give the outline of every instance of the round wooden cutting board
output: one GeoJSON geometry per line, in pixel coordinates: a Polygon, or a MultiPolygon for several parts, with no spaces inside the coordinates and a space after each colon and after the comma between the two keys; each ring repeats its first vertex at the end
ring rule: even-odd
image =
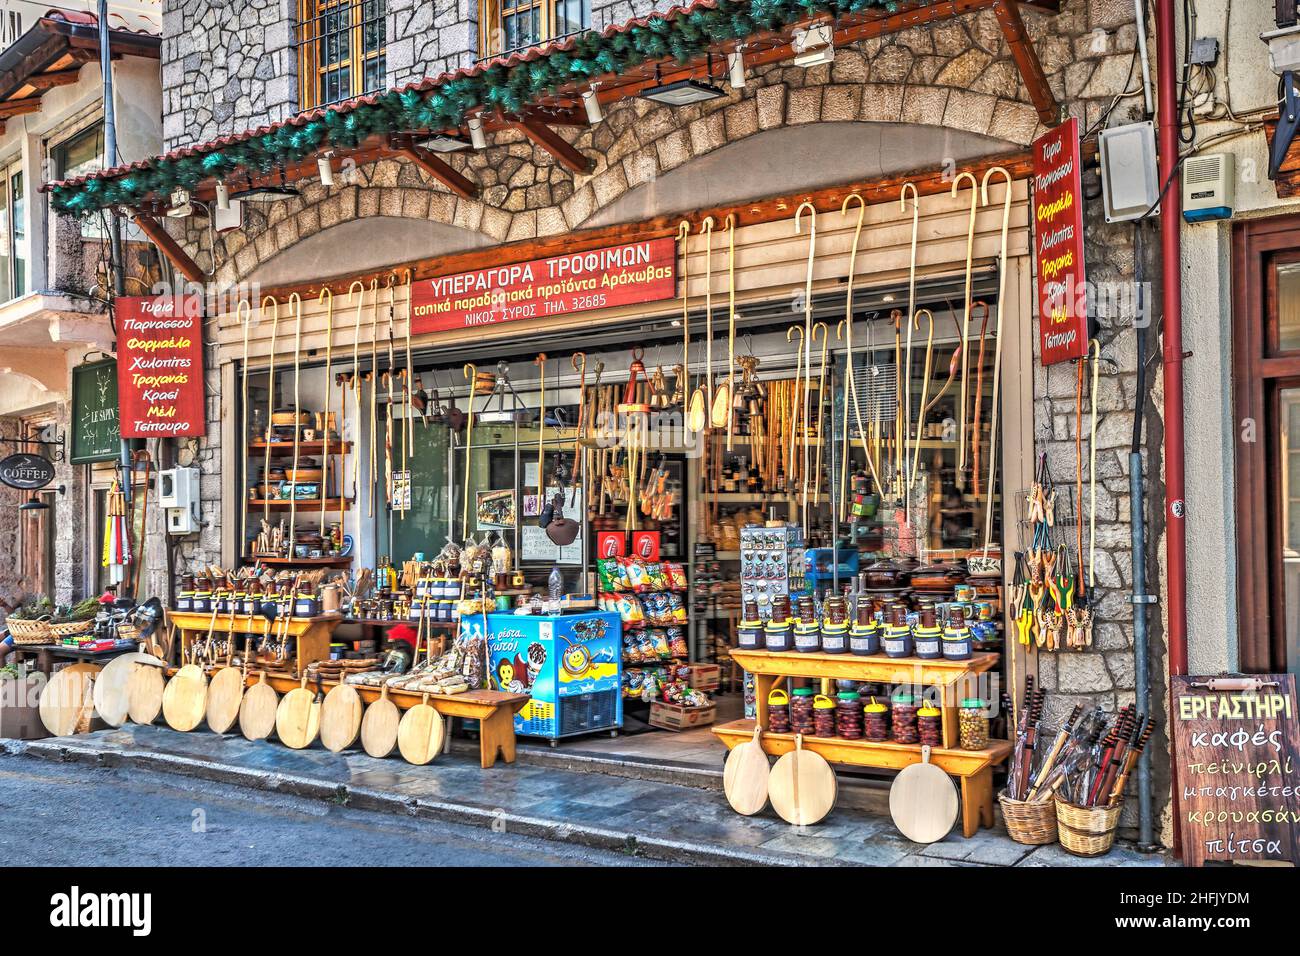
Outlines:
{"type": "Polygon", "coordinates": [[[212,678],[207,689],[206,712],[206,719],[209,729],[220,734],[224,734],[231,730],[238,719],[245,686],[244,672],[238,667],[228,666],[221,668],[212,678]]]}
{"type": "Polygon", "coordinates": [[[403,758],[413,765],[425,765],[437,757],[443,745],[445,730],[442,717],[434,707],[428,704],[428,694],[424,694],[421,703],[408,709],[402,717],[398,728],[397,739],[398,748],[403,758]]]}
{"type": "Polygon", "coordinates": [[[730,751],[724,766],[724,791],[730,804],[735,811],[743,815],[752,815],[758,813],[767,805],[770,765],[761,743],[761,728],[756,726],[751,741],[741,744],[730,751]]]}
{"type": "Polygon", "coordinates": [[[381,687],[380,697],[368,705],[364,714],[361,727],[361,740],[363,748],[368,755],[378,758],[388,757],[396,746],[401,716],[399,709],[388,697],[389,688],[386,684],[381,687]]]}
{"type": "Polygon", "coordinates": [[[132,722],[145,725],[152,724],[160,714],[166,681],[161,667],[139,666],[132,671],[128,679],[128,714],[132,722]]]}
{"type": "Polygon", "coordinates": [[[266,674],[263,670],[257,683],[247,689],[243,696],[239,711],[239,723],[242,734],[249,740],[266,740],[275,728],[279,697],[275,690],[266,681],[266,674]]]}
{"type": "Polygon", "coordinates": [[[904,768],[892,783],[889,796],[890,813],[895,825],[904,836],[916,843],[933,843],[943,839],[952,829],[958,818],[959,803],[957,791],[950,777],[938,767],[930,763],[930,746],[922,746],[922,761],[904,768]]]}
{"type": "Polygon", "coordinates": [[[307,677],[303,675],[301,686],[290,691],[281,699],[276,712],[275,729],[281,743],[293,749],[305,749],[315,740],[319,732],[322,701],[319,692],[306,688],[307,677]]]}
{"type": "Polygon", "coordinates": [[[797,826],[808,826],[819,822],[833,809],[837,795],[837,784],[834,772],[825,759],[819,754],[802,749],[802,735],[796,735],[796,749],[780,757],[772,769],[769,779],[769,797],[776,812],[787,822],[797,826]]]}
{"type": "Polygon", "coordinates": [[[38,703],[38,712],[45,727],[53,736],[61,737],[73,735],[82,719],[94,716],[93,685],[100,668],[96,665],[80,663],[66,667],[55,673],[42,690],[38,703]]]}
{"type": "Polygon", "coordinates": [[[94,685],[94,704],[99,717],[113,727],[120,727],[128,720],[130,703],[130,679],[137,666],[150,666],[160,670],[164,662],[152,655],[133,652],[116,657],[104,666],[94,685]]]}
{"type": "Polygon", "coordinates": [[[207,678],[202,668],[193,663],[180,668],[167,684],[162,696],[162,711],[165,720],[172,729],[183,732],[191,731],[203,720],[206,712],[207,678]]]}
{"type": "Polygon", "coordinates": [[[360,696],[354,687],[346,684],[339,684],[331,689],[326,696],[321,708],[320,727],[320,738],[323,745],[332,752],[339,752],[353,745],[360,732],[363,716],[364,706],[360,696]]]}

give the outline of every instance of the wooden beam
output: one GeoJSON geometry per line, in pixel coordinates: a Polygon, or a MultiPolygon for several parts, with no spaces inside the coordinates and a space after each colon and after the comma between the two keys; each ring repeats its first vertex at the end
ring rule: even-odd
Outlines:
{"type": "Polygon", "coordinates": [[[1031,101],[1037,110],[1040,121],[1047,126],[1055,126],[1060,120],[1060,109],[1056,101],[1031,41],[1027,35],[1019,7],[1019,0],[996,0],[993,9],[1010,47],[1013,59],[1024,82],[1031,101]]]}
{"type": "Polygon", "coordinates": [[[532,120],[524,120],[510,125],[522,132],[535,144],[548,152],[561,164],[575,173],[584,174],[590,171],[593,165],[592,161],[577,150],[550,127],[532,120]]]}
{"type": "Polygon", "coordinates": [[[162,223],[151,216],[140,213],[133,216],[133,220],[150,240],[154,242],[168,259],[185,278],[192,282],[202,284],[209,278],[171,235],[165,229],[162,223]]]}
{"type": "Polygon", "coordinates": [[[35,96],[14,100],[0,102],[0,120],[33,113],[40,111],[41,103],[41,96],[35,96]]]}
{"type": "Polygon", "coordinates": [[[80,67],[76,67],[33,75],[26,80],[26,85],[38,90],[47,90],[52,88],[76,83],[80,76],[80,67]]]}
{"type": "Polygon", "coordinates": [[[399,154],[408,159],[429,175],[444,185],[455,194],[464,198],[474,198],[479,194],[477,185],[457,171],[431,151],[425,148],[412,144],[398,150],[399,154]]]}

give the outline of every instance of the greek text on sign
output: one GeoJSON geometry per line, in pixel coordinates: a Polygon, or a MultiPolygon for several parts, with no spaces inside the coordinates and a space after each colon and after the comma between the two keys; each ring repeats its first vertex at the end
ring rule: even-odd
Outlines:
{"type": "Polygon", "coordinates": [[[471,328],[669,299],[675,295],[675,239],[667,237],[442,276],[414,283],[412,290],[412,331],[416,333],[471,328]]]}
{"type": "Polygon", "coordinates": [[[1046,365],[1086,356],[1088,349],[1086,286],[1085,277],[1078,119],[1073,118],[1035,141],[1033,159],[1034,254],[1038,284],[1039,319],[1042,363],[1046,365]]]}
{"type": "Polygon", "coordinates": [[[118,334],[118,386],[120,435],[124,438],[203,436],[205,430],[204,375],[202,340],[203,305],[200,296],[119,297],[114,304],[118,334]]]}

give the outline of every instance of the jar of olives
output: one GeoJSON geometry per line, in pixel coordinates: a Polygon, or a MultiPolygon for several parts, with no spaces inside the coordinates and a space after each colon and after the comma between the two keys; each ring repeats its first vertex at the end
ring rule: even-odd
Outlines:
{"type": "Polygon", "coordinates": [[[962,750],[978,751],[987,749],[989,742],[989,724],[984,700],[976,698],[968,698],[961,701],[958,717],[959,721],[959,744],[962,750]]]}
{"type": "Polygon", "coordinates": [[[940,709],[928,703],[916,711],[918,734],[920,744],[932,747],[942,747],[942,715],[940,709]]]}
{"type": "Polygon", "coordinates": [[[836,695],[835,726],[837,736],[845,739],[854,740],[862,739],[864,730],[864,717],[863,708],[858,693],[851,691],[841,691],[836,695]]]}
{"type": "Polygon", "coordinates": [[[775,733],[789,733],[791,728],[791,712],[789,695],[783,690],[778,688],[771,691],[768,696],[768,724],[767,731],[775,733]]]}
{"type": "Polygon", "coordinates": [[[918,722],[918,709],[914,698],[910,693],[900,692],[894,695],[892,699],[891,719],[893,738],[896,742],[904,744],[917,744],[919,739],[918,722]]]}
{"type": "Polygon", "coordinates": [[[813,720],[814,724],[813,735],[817,737],[832,738],[836,736],[836,700],[823,695],[818,695],[814,698],[813,711],[813,720]]]}
{"type": "Polygon", "coordinates": [[[808,735],[812,733],[814,728],[813,713],[813,700],[814,692],[812,688],[794,688],[790,695],[789,705],[790,715],[790,729],[792,733],[808,735]]]}
{"type": "Polygon", "coordinates": [[[870,701],[864,708],[864,735],[867,740],[873,742],[886,742],[889,738],[889,708],[872,697],[870,701]]]}

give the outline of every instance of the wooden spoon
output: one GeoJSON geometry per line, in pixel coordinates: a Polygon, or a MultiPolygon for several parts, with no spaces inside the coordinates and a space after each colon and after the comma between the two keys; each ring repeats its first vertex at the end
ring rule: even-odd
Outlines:
{"type": "Polygon", "coordinates": [[[724,768],[724,791],[732,808],[741,815],[752,815],[759,812],[767,805],[770,767],[767,755],[763,749],[760,740],[762,729],[756,725],[751,741],[739,745],[729,753],[724,768]]]}
{"type": "Polygon", "coordinates": [[[443,719],[436,709],[428,703],[429,696],[426,692],[420,704],[411,708],[402,716],[397,735],[397,744],[402,757],[413,765],[424,765],[432,761],[440,753],[444,739],[445,731],[443,719]]]}
{"type": "Polygon", "coordinates": [[[389,698],[389,688],[385,683],[381,688],[380,697],[367,707],[361,722],[361,740],[363,748],[368,755],[379,758],[388,757],[396,746],[401,715],[397,707],[389,698]]]}
{"type": "Polygon", "coordinates": [[[275,728],[279,697],[275,690],[266,681],[266,672],[262,671],[257,683],[245,691],[239,708],[239,721],[242,734],[249,740],[266,740],[275,728]]]}

